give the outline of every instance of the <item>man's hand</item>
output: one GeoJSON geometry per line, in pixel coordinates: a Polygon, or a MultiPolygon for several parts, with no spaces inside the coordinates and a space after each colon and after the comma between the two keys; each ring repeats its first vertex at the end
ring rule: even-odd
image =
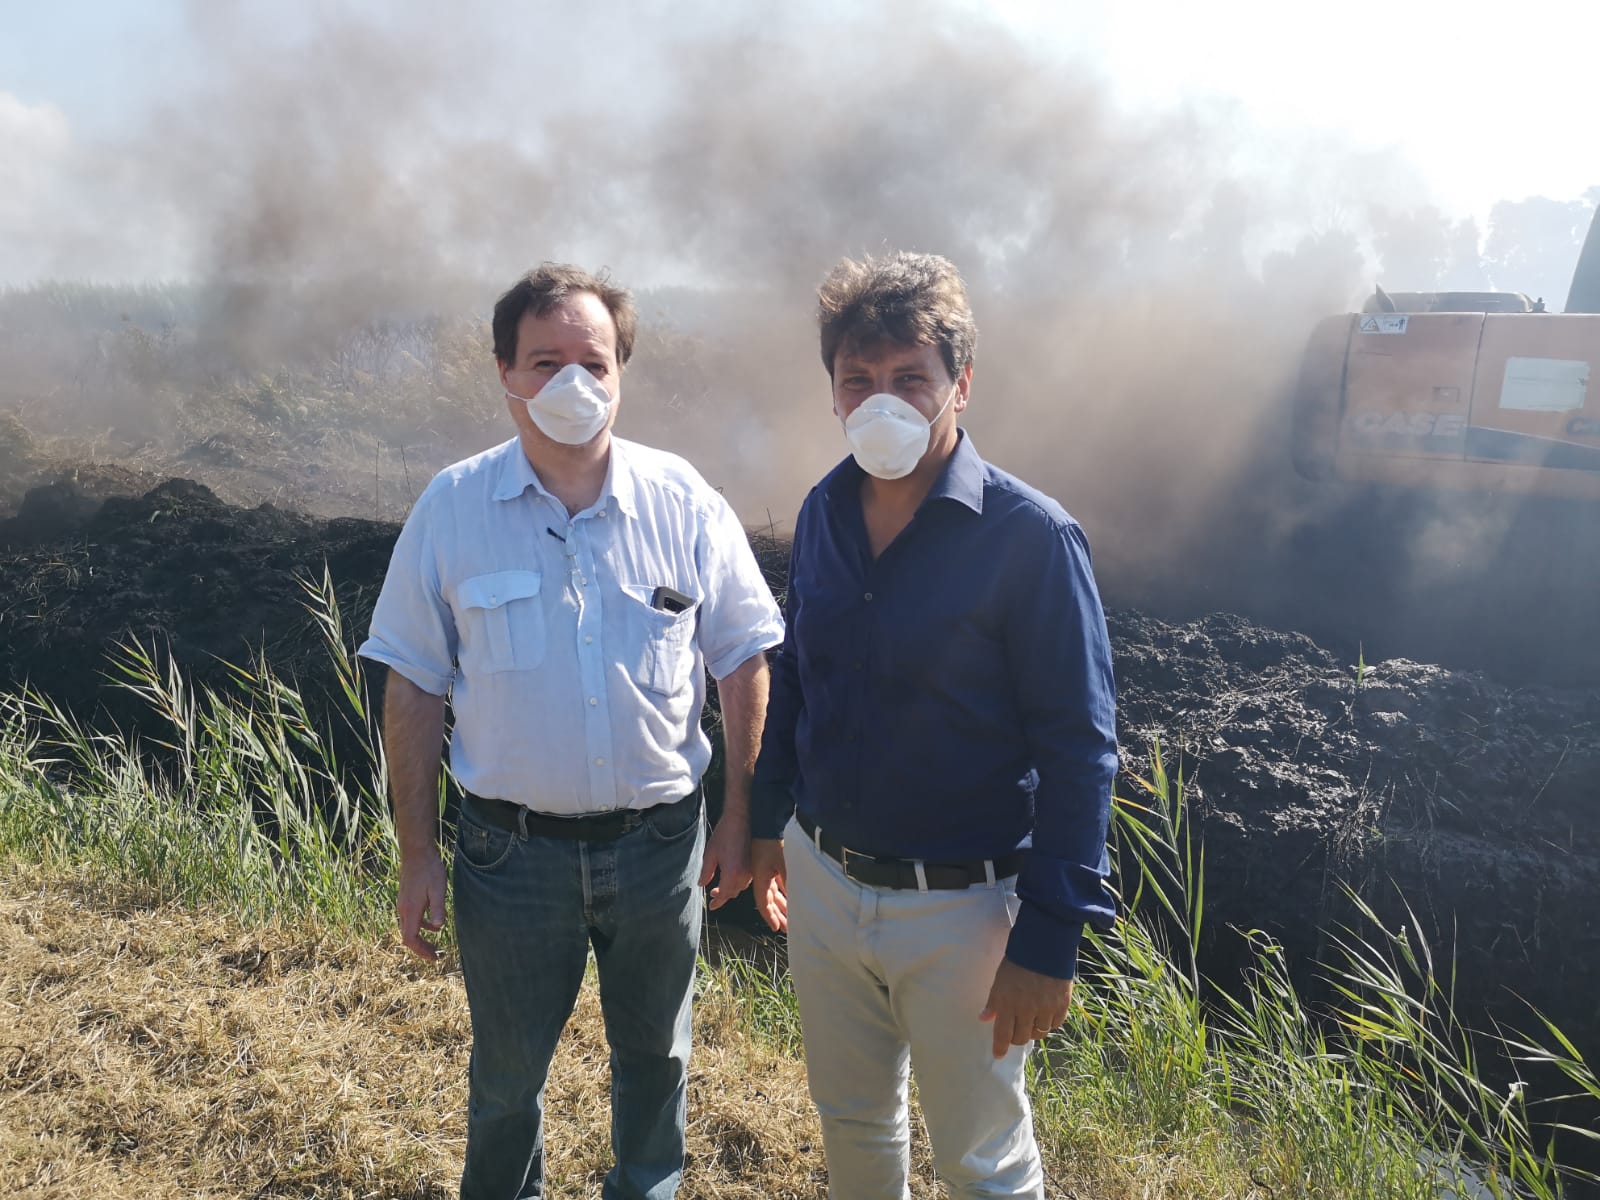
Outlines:
{"type": "Polygon", "coordinates": [[[1002,960],[980,1019],[993,1022],[993,1054],[996,1059],[1003,1057],[1012,1045],[1023,1045],[1043,1037],[1064,1022],[1070,1005],[1073,981],[1058,979],[1025,969],[1008,960],[1002,960]]]}
{"type": "Polygon", "coordinates": [[[774,931],[787,932],[786,867],[782,839],[763,839],[751,841],[751,860],[753,879],[754,899],[757,910],[774,931]]]}
{"type": "Polygon", "coordinates": [[[421,935],[422,928],[435,933],[443,928],[445,909],[446,877],[444,865],[436,850],[403,857],[399,874],[397,905],[398,922],[403,942],[412,953],[430,963],[438,958],[438,952],[434,945],[421,935]]]}
{"type": "Polygon", "coordinates": [[[439,798],[440,754],[444,736],[446,697],[428,692],[392,668],[386,681],[383,743],[389,762],[400,863],[396,912],[403,943],[415,954],[429,963],[437,958],[436,948],[419,933],[423,927],[434,932],[442,929],[445,916],[445,871],[439,850],[440,819],[439,798]]]}
{"type": "Polygon", "coordinates": [[[751,882],[749,820],[745,812],[724,811],[707,842],[699,884],[703,889],[717,877],[717,885],[711,889],[710,909],[716,910],[739,895],[751,882]]]}
{"type": "Polygon", "coordinates": [[[706,848],[700,886],[705,887],[720,873],[717,886],[712,889],[710,908],[716,910],[739,895],[750,883],[750,788],[767,701],[768,670],[764,654],[757,652],[717,682],[722,711],[725,752],[724,789],[722,812],[706,848]]]}

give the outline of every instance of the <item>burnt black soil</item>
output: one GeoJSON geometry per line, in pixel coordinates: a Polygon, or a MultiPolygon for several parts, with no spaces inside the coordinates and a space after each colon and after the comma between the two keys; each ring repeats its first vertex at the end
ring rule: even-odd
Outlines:
{"type": "MultiPolygon", "coordinates": [[[[1333,954],[1327,931],[1354,918],[1342,888],[1348,885],[1395,922],[1414,922],[1435,947],[1457,954],[1461,999],[1528,1025],[1518,992],[1592,1047],[1600,1047],[1600,957],[1590,916],[1600,899],[1600,690],[1505,686],[1480,675],[1395,659],[1364,669],[1297,634],[1274,631],[1232,615],[1171,623],[1125,610],[1111,614],[1126,765],[1135,775],[1158,736],[1173,772],[1182,767],[1206,851],[1208,969],[1225,977],[1245,944],[1235,929],[1263,929],[1282,942],[1302,967],[1333,954]]],[[[111,717],[126,729],[148,720],[139,703],[105,682],[106,657],[119,640],[159,642],[200,679],[221,683],[220,659],[240,660],[256,648],[316,689],[322,657],[296,576],[320,577],[325,563],[336,582],[352,630],[363,628],[398,529],[394,524],[348,519],[319,521],[275,509],[233,507],[191,481],[171,480],[135,496],[103,498],[104,488],[61,479],[26,495],[13,518],[0,522],[0,688],[33,684],[82,717],[111,717]]],[[[786,564],[783,546],[763,541],[757,548],[777,588],[786,564]]],[[[1131,776],[1120,792],[1139,794],[1131,776]]]]}
{"type": "Polygon", "coordinates": [[[1303,636],[1270,631],[1230,615],[1173,625],[1125,611],[1111,615],[1125,764],[1137,770],[1138,750],[1160,735],[1171,772],[1182,766],[1204,837],[1213,972],[1243,943],[1214,922],[1269,931],[1302,960],[1335,958],[1327,933],[1355,918],[1343,889],[1350,886],[1393,924],[1421,932],[1434,948],[1457,956],[1461,997],[1526,1026],[1529,1014],[1511,995],[1517,992],[1572,1028],[1600,1035],[1596,988],[1600,946],[1590,916],[1600,895],[1600,827],[1594,818],[1600,772],[1600,691],[1505,687],[1476,674],[1394,659],[1357,672],[1303,636]]]}
{"type": "Polygon", "coordinates": [[[174,478],[142,494],[97,500],[70,480],[57,481],[27,492],[16,516],[0,522],[0,687],[34,686],[81,717],[112,717],[121,728],[139,728],[148,718],[138,701],[105,681],[108,658],[119,644],[134,641],[169,652],[201,681],[222,682],[222,661],[243,662],[259,648],[287,672],[316,677],[322,656],[299,579],[319,580],[326,563],[353,620],[364,621],[381,582],[397,529],[393,525],[354,519],[314,520],[278,510],[268,503],[249,510],[224,504],[201,484],[174,478]]]}

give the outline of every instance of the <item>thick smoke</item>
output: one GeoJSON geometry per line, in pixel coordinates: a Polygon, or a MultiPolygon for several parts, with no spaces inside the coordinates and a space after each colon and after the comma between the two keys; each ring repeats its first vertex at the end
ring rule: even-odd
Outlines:
{"type": "MultiPolygon", "coordinates": [[[[1297,357],[1314,318],[1347,307],[1371,280],[1357,226],[1374,219],[1383,258],[1411,242],[1398,218],[1373,218],[1372,197],[1406,213],[1426,199],[1401,163],[1319,142],[1270,141],[1218,107],[1136,117],[1118,110],[1092,67],[1045,54],[968,8],[910,3],[746,8],[689,4],[651,12],[617,6],[433,6],[415,1],[342,10],[281,28],[234,5],[194,4],[192,26],[208,67],[157,105],[139,137],[89,149],[105,203],[94,218],[178,234],[175,271],[204,284],[192,352],[197,381],[335,354],[376,322],[487,311],[495,294],[528,265],[547,258],[605,267],[638,289],[652,330],[627,377],[620,431],[687,454],[753,520],[789,521],[809,485],[845,452],[814,343],[813,286],[836,259],[903,247],[947,254],[966,274],[981,329],[970,429],[986,456],[1053,493],[1086,524],[1111,599],[1179,608],[1270,606],[1275,556],[1341,498],[1292,477],[1284,436],[1297,357]]],[[[473,388],[491,409],[497,395],[487,355],[473,388]]],[[[1435,267],[1463,240],[1441,220],[1435,267]]],[[[453,453],[482,448],[485,426],[471,425],[453,453]]]]}
{"type": "MultiPolygon", "coordinates": [[[[111,220],[120,202],[152,224],[177,215],[187,237],[180,270],[209,284],[199,340],[229,361],[268,366],[323,351],[377,318],[485,307],[494,290],[526,264],[551,257],[608,265],[625,281],[690,288],[725,317],[707,335],[736,351],[735,379],[711,382],[708,402],[753,428],[734,438],[790,447],[809,431],[817,456],[797,467],[805,479],[837,451],[809,327],[810,288],[838,256],[905,246],[947,253],[967,272],[985,332],[981,389],[997,453],[1022,405],[1075,410],[1092,425],[1108,388],[1082,353],[1099,346],[1137,392],[1146,339],[1184,338],[1167,316],[1192,327],[1253,303],[1242,258],[1311,215],[1284,186],[1295,172],[1233,185],[1232,129],[1194,112],[1137,123],[1108,109],[1102,80],[1029,51],[1001,28],[959,10],[900,3],[853,16],[840,9],[729,19],[689,5],[668,18],[544,9],[506,29],[507,14],[485,6],[446,18],[415,2],[363,14],[353,7],[288,34],[232,6],[194,5],[193,31],[209,67],[156,107],[141,137],[92,150],[107,200],[95,220],[111,220]]],[[[695,439],[698,459],[738,493],[773,479],[772,464],[695,439]]],[[[1345,299],[1352,261],[1321,261],[1292,284],[1307,312],[1345,299]]],[[[792,503],[794,479],[749,501],[792,503]]]]}

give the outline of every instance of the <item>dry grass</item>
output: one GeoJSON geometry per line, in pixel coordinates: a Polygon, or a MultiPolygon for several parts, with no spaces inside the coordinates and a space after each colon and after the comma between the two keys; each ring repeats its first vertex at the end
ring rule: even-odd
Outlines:
{"type": "MultiPolygon", "coordinates": [[[[469,1024],[459,971],[416,964],[394,943],[372,944],[331,933],[281,927],[247,930],[230,920],[149,903],[138,894],[6,863],[0,879],[0,1195],[61,1197],[441,1197],[455,1195],[463,1147],[469,1024]]],[[[731,998],[713,986],[699,1006],[690,1098],[689,1161],[681,1196],[691,1198],[822,1197],[825,1193],[824,1159],[800,1064],[751,1039],[731,998]]],[[[610,1161],[606,1061],[595,991],[586,987],[554,1063],[547,1095],[550,1196],[597,1196],[610,1161]]],[[[914,1194],[937,1194],[923,1159],[914,1194]]]]}
{"type": "MultiPolygon", "coordinates": [[[[451,960],[432,968],[409,957],[395,941],[291,923],[250,927],[217,911],[198,913],[86,871],[0,860],[0,1195],[84,1200],[129,1197],[448,1197],[456,1194],[464,1142],[469,1023],[460,975],[451,960]]],[[[1202,1088],[1171,1079],[1168,1044],[1153,1045],[1163,1064],[1147,1070],[1131,1055],[1170,1016],[1157,1011],[1108,1068],[1093,1028],[1115,1014],[1089,990],[1069,1035],[1051,1049],[1058,1075],[1035,1090],[1051,1200],[1251,1200],[1274,1195],[1436,1198],[1445,1188],[1399,1169],[1358,1189],[1307,1183],[1306,1130],[1277,1110],[1260,1109],[1257,1129],[1216,1108],[1202,1088]]],[[[684,1200],[822,1200],[827,1182],[819,1132],[799,1059],[785,1054],[759,977],[724,966],[703,972],[691,1076],[684,1200]]],[[[595,990],[589,986],[558,1050],[547,1089],[547,1196],[597,1197],[610,1162],[607,1059],[595,990]]],[[[920,1121],[915,1121],[913,1197],[939,1196],[920,1121]]]]}

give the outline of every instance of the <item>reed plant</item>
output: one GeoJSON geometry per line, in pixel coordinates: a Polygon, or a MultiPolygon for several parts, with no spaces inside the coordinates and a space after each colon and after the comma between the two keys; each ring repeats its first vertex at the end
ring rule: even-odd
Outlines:
{"type": "MultiPolygon", "coordinates": [[[[1122,914],[1112,931],[1087,934],[1070,1020],[1029,1059],[1036,1125],[1056,1195],[1361,1198],[1560,1197],[1594,1176],[1558,1162],[1556,1138],[1596,1141],[1592,1128],[1568,1116],[1573,1100],[1600,1105],[1600,1083],[1573,1041],[1530,1009],[1530,1031],[1476,1027],[1456,1008],[1450,965],[1417,937],[1415,920],[1394,928],[1352,893],[1348,926],[1331,932],[1316,1003],[1279,945],[1256,929],[1221,932],[1244,940],[1248,966],[1241,978],[1211,981],[1202,973],[1201,934],[1206,928],[1204,844],[1187,802],[1182,769],[1170,770],[1159,741],[1114,803],[1113,878],[1122,914]],[[1529,1075],[1557,1085],[1536,1097],[1529,1075]]],[[[309,922],[370,938],[390,927],[397,856],[372,691],[326,578],[304,582],[311,627],[330,660],[331,694],[315,700],[260,659],[230,670],[227,685],[196,689],[158,647],[129,643],[115,654],[110,675],[158,714],[163,735],[143,741],[90,726],[36,692],[0,699],[0,857],[79,874],[252,924],[309,922]]],[[[742,952],[723,944],[701,965],[701,998],[771,1052],[796,1060],[804,1045],[794,992],[774,944],[742,952]]]]}
{"type": "Polygon", "coordinates": [[[307,918],[366,931],[388,923],[398,854],[386,794],[387,771],[367,678],[341,621],[331,579],[304,582],[313,628],[324,644],[338,695],[322,706],[256,656],[248,665],[229,665],[227,685],[193,688],[177,665],[157,647],[131,641],[116,649],[109,668],[116,685],[137,695],[157,718],[161,734],[145,740],[92,726],[35,690],[0,701],[0,852],[140,886],[158,899],[233,912],[248,922],[307,918]],[[342,759],[339,744],[354,745],[356,763],[342,759]],[[350,736],[336,739],[329,720],[341,722],[350,736]]]}
{"type": "MultiPolygon", "coordinates": [[[[1416,934],[1416,920],[1391,928],[1362,897],[1348,893],[1351,921],[1331,936],[1332,959],[1316,966],[1325,1000],[1309,1001],[1281,946],[1259,930],[1226,931],[1246,942],[1248,964],[1241,979],[1207,982],[1198,969],[1205,910],[1204,858],[1185,796],[1182,771],[1169,775],[1158,740],[1143,774],[1131,775],[1136,797],[1119,797],[1114,806],[1114,874],[1126,914],[1109,933],[1088,932],[1074,1014],[1036,1059],[1034,1095],[1051,1158],[1165,1163],[1202,1193],[1345,1198],[1524,1197],[1543,1200],[1595,1181],[1590,1173],[1557,1162],[1555,1104],[1578,1094],[1600,1099],[1590,1067],[1570,1040],[1529,1010],[1542,1037],[1472,1026],[1454,1003],[1453,976],[1416,934]],[[1527,1073],[1540,1068],[1565,1084],[1536,1100],[1527,1073]],[[1214,1190],[1226,1178],[1241,1191],[1214,1190]]],[[[1573,1144],[1595,1134],[1568,1125],[1573,1144]]]]}

